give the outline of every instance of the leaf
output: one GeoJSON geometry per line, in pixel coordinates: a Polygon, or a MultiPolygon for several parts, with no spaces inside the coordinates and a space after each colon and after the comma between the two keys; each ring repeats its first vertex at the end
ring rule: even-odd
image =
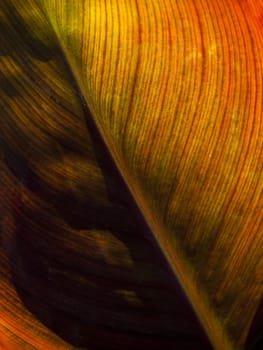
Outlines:
{"type": "Polygon", "coordinates": [[[29,347],[40,349],[77,348],[155,348],[209,348],[204,331],[215,349],[243,349],[251,323],[262,298],[262,191],[263,187],[262,74],[262,2],[217,0],[159,1],[106,0],[69,2],[50,0],[2,0],[0,8],[1,23],[0,70],[1,149],[2,235],[1,270],[1,341],[6,349],[29,347]]]}

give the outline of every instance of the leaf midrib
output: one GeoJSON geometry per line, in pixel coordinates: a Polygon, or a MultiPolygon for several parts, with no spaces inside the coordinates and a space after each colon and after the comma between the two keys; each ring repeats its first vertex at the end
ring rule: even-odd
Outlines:
{"type": "Polygon", "coordinates": [[[152,235],[151,237],[147,237],[165,259],[173,273],[175,278],[179,283],[185,293],[188,300],[192,306],[198,318],[214,348],[220,350],[224,349],[229,350],[234,349],[233,345],[224,332],[223,328],[210,305],[205,293],[195,282],[193,270],[188,263],[180,253],[175,245],[175,241],[171,244],[169,236],[172,236],[164,226],[160,223],[161,221],[157,214],[153,212],[149,205],[150,199],[146,193],[140,188],[130,173],[124,160],[120,155],[111,137],[101,122],[96,114],[87,103],[84,93],[84,89],[81,83],[78,72],[73,63],[73,59],[60,38],[59,32],[57,32],[49,14],[41,5],[37,0],[39,8],[45,17],[51,28],[55,37],[68,75],[72,85],[79,97],[86,124],[88,129],[91,127],[100,139],[118,173],[145,223],[152,235]]]}

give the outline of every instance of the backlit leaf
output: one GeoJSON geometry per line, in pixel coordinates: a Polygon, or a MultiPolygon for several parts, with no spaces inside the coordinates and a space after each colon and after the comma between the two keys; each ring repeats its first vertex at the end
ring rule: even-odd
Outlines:
{"type": "Polygon", "coordinates": [[[262,299],[262,203],[263,178],[262,51],[262,1],[212,0],[70,0],[2,0],[0,6],[0,55],[1,237],[0,342],[4,349],[84,349],[162,349],[243,349],[253,320],[262,299]]]}

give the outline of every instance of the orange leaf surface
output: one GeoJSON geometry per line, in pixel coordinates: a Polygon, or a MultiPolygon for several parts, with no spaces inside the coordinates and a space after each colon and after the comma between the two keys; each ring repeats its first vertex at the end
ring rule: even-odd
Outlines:
{"type": "Polygon", "coordinates": [[[260,315],[262,294],[263,208],[263,146],[262,83],[263,1],[211,0],[80,0],[75,2],[62,0],[2,0],[0,7],[0,71],[1,191],[0,340],[5,348],[70,349],[148,348],[153,349],[243,349],[258,341],[247,336],[256,315],[260,315]]]}

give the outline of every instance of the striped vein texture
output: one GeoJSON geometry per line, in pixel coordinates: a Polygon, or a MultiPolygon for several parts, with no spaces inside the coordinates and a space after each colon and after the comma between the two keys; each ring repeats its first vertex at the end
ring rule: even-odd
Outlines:
{"type": "Polygon", "coordinates": [[[0,237],[0,345],[4,349],[92,349],[245,349],[258,338],[255,314],[262,324],[263,242],[263,111],[263,0],[1,0],[0,9],[0,237]],[[254,340],[248,342],[250,330],[256,330],[254,340]]]}

